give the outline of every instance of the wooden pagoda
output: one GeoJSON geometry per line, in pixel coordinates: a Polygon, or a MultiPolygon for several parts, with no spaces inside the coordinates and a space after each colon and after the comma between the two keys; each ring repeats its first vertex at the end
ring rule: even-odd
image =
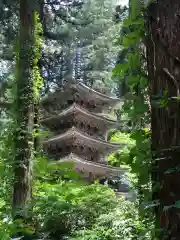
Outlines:
{"type": "Polygon", "coordinates": [[[83,175],[84,179],[88,182],[94,181],[96,179],[100,179],[98,180],[115,176],[121,176],[127,169],[116,168],[108,166],[106,156],[113,152],[121,149],[124,145],[111,143],[107,141],[107,133],[111,128],[116,126],[116,121],[110,120],[102,114],[111,106],[115,105],[120,100],[117,98],[107,96],[88,87],[79,81],[72,81],[67,83],[60,89],[44,97],[41,102],[42,115],[40,121],[42,125],[51,130],[54,135],[49,138],[43,140],[43,148],[48,157],[55,160],[64,162],[66,161],[70,162],[73,161],[75,170],[83,175]]]}

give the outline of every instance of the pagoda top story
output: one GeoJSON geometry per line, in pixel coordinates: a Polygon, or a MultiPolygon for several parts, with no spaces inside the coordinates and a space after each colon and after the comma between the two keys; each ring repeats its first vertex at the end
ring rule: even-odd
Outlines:
{"type": "Polygon", "coordinates": [[[52,109],[52,105],[56,106],[53,110],[53,111],[60,110],[67,108],[74,103],[77,103],[78,105],[83,107],[88,110],[93,111],[91,112],[101,113],[103,109],[106,109],[120,102],[120,99],[115,97],[111,97],[101,93],[91,88],[90,88],[81,82],[72,80],[64,85],[63,87],[49,94],[42,99],[41,103],[44,109],[48,112],[52,109]]]}

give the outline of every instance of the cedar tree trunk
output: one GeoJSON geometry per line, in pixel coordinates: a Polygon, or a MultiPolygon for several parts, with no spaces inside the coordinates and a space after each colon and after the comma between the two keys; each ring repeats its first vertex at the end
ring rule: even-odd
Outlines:
{"type": "Polygon", "coordinates": [[[14,171],[13,200],[13,214],[14,218],[27,218],[27,205],[29,200],[31,200],[31,175],[33,152],[33,140],[34,118],[34,101],[33,78],[32,64],[33,58],[33,52],[34,30],[34,20],[33,1],[29,0],[20,0],[20,14],[19,45],[19,49],[17,63],[18,72],[17,79],[16,111],[15,115],[16,119],[17,127],[15,131],[15,148],[14,171]]]}
{"type": "Polygon", "coordinates": [[[179,240],[180,238],[180,208],[171,207],[180,200],[180,145],[180,102],[175,97],[179,96],[180,74],[180,0],[158,0],[157,2],[151,3],[148,9],[148,31],[147,48],[148,62],[149,82],[151,91],[152,123],[151,121],[152,133],[152,148],[154,155],[154,162],[152,172],[152,180],[157,183],[160,183],[158,189],[154,190],[153,198],[155,200],[159,199],[159,206],[155,208],[156,227],[161,229],[161,235],[157,234],[158,239],[179,240]],[[157,105],[157,100],[161,100],[161,104],[157,105]]]}

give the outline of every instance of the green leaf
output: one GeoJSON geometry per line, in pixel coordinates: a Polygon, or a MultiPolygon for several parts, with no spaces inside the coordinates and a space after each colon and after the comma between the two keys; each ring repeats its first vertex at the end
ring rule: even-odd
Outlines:
{"type": "Polygon", "coordinates": [[[173,207],[178,208],[180,208],[180,200],[176,201],[174,205],[173,206],[173,207]]]}

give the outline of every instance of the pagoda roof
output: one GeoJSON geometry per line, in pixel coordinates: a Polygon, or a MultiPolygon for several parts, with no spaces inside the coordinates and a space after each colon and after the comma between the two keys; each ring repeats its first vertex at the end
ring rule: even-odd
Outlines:
{"type": "Polygon", "coordinates": [[[114,167],[99,163],[95,162],[87,161],[83,159],[72,153],[57,162],[74,162],[75,164],[74,168],[80,171],[87,173],[91,172],[93,175],[98,176],[107,177],[114,176],[121,176],[128,171],[128,168],[122,168],[114,167]]]}
{"type": "Polygon", "coordinates": [[[87,117],[87,121],[89,119],[95,120],[100,122],[104,122],[106,124],[110,126],[115,126],[117,123],[117,121],[113,120],[110,119],[102,115],[101,115],[88,111],[84,108],[79,106],[75,103],[69,107],[61,112],[61,113],[54,115],[53,115],[49,117],[42,118],[40,121],[40,123],[44,124],[52,122],[56,122],[62,119],[67,116],[72,115],[80,114],[85,117],[87,117]]]}
{"type": "Polygon", "coordinates": [[[72,93],[77,92],[79,93],[79,95],[86,99],[91,99],[95,100],[95,101],[99,99],[100,101],[111,105],[111,104],[115,104],[119,102],[120,100],[120,99],[116,97],[112,97],[99,92],[87,86],[83,83],[79,81],[72,81],[69,83],[65,84],[62,88],[52,92],[43,98],[42,97],[41,103],[43,104],[47,102],[50,102],[57,99],[67,99],[67,98],[72,96],[72,93]]]}
{"type": "Polygon", "coordinates": [[[125,144],[114,143],[110,143],[104,140],[101,140],[85,134],[86,133],[82,132],[81,131],[74,127],[73,127],[64,133],[44,141],[43,144],[44,145],[56,144],[57,145],[64,145],[64,141],[67,140],[71,140],[73,144],[74,143],[78,143],[78,145],[82,145],[94,148],[101,151],[102,153],[104,150],[104,153],[111,152],[115,151],[126,146],[125,144]]]}

